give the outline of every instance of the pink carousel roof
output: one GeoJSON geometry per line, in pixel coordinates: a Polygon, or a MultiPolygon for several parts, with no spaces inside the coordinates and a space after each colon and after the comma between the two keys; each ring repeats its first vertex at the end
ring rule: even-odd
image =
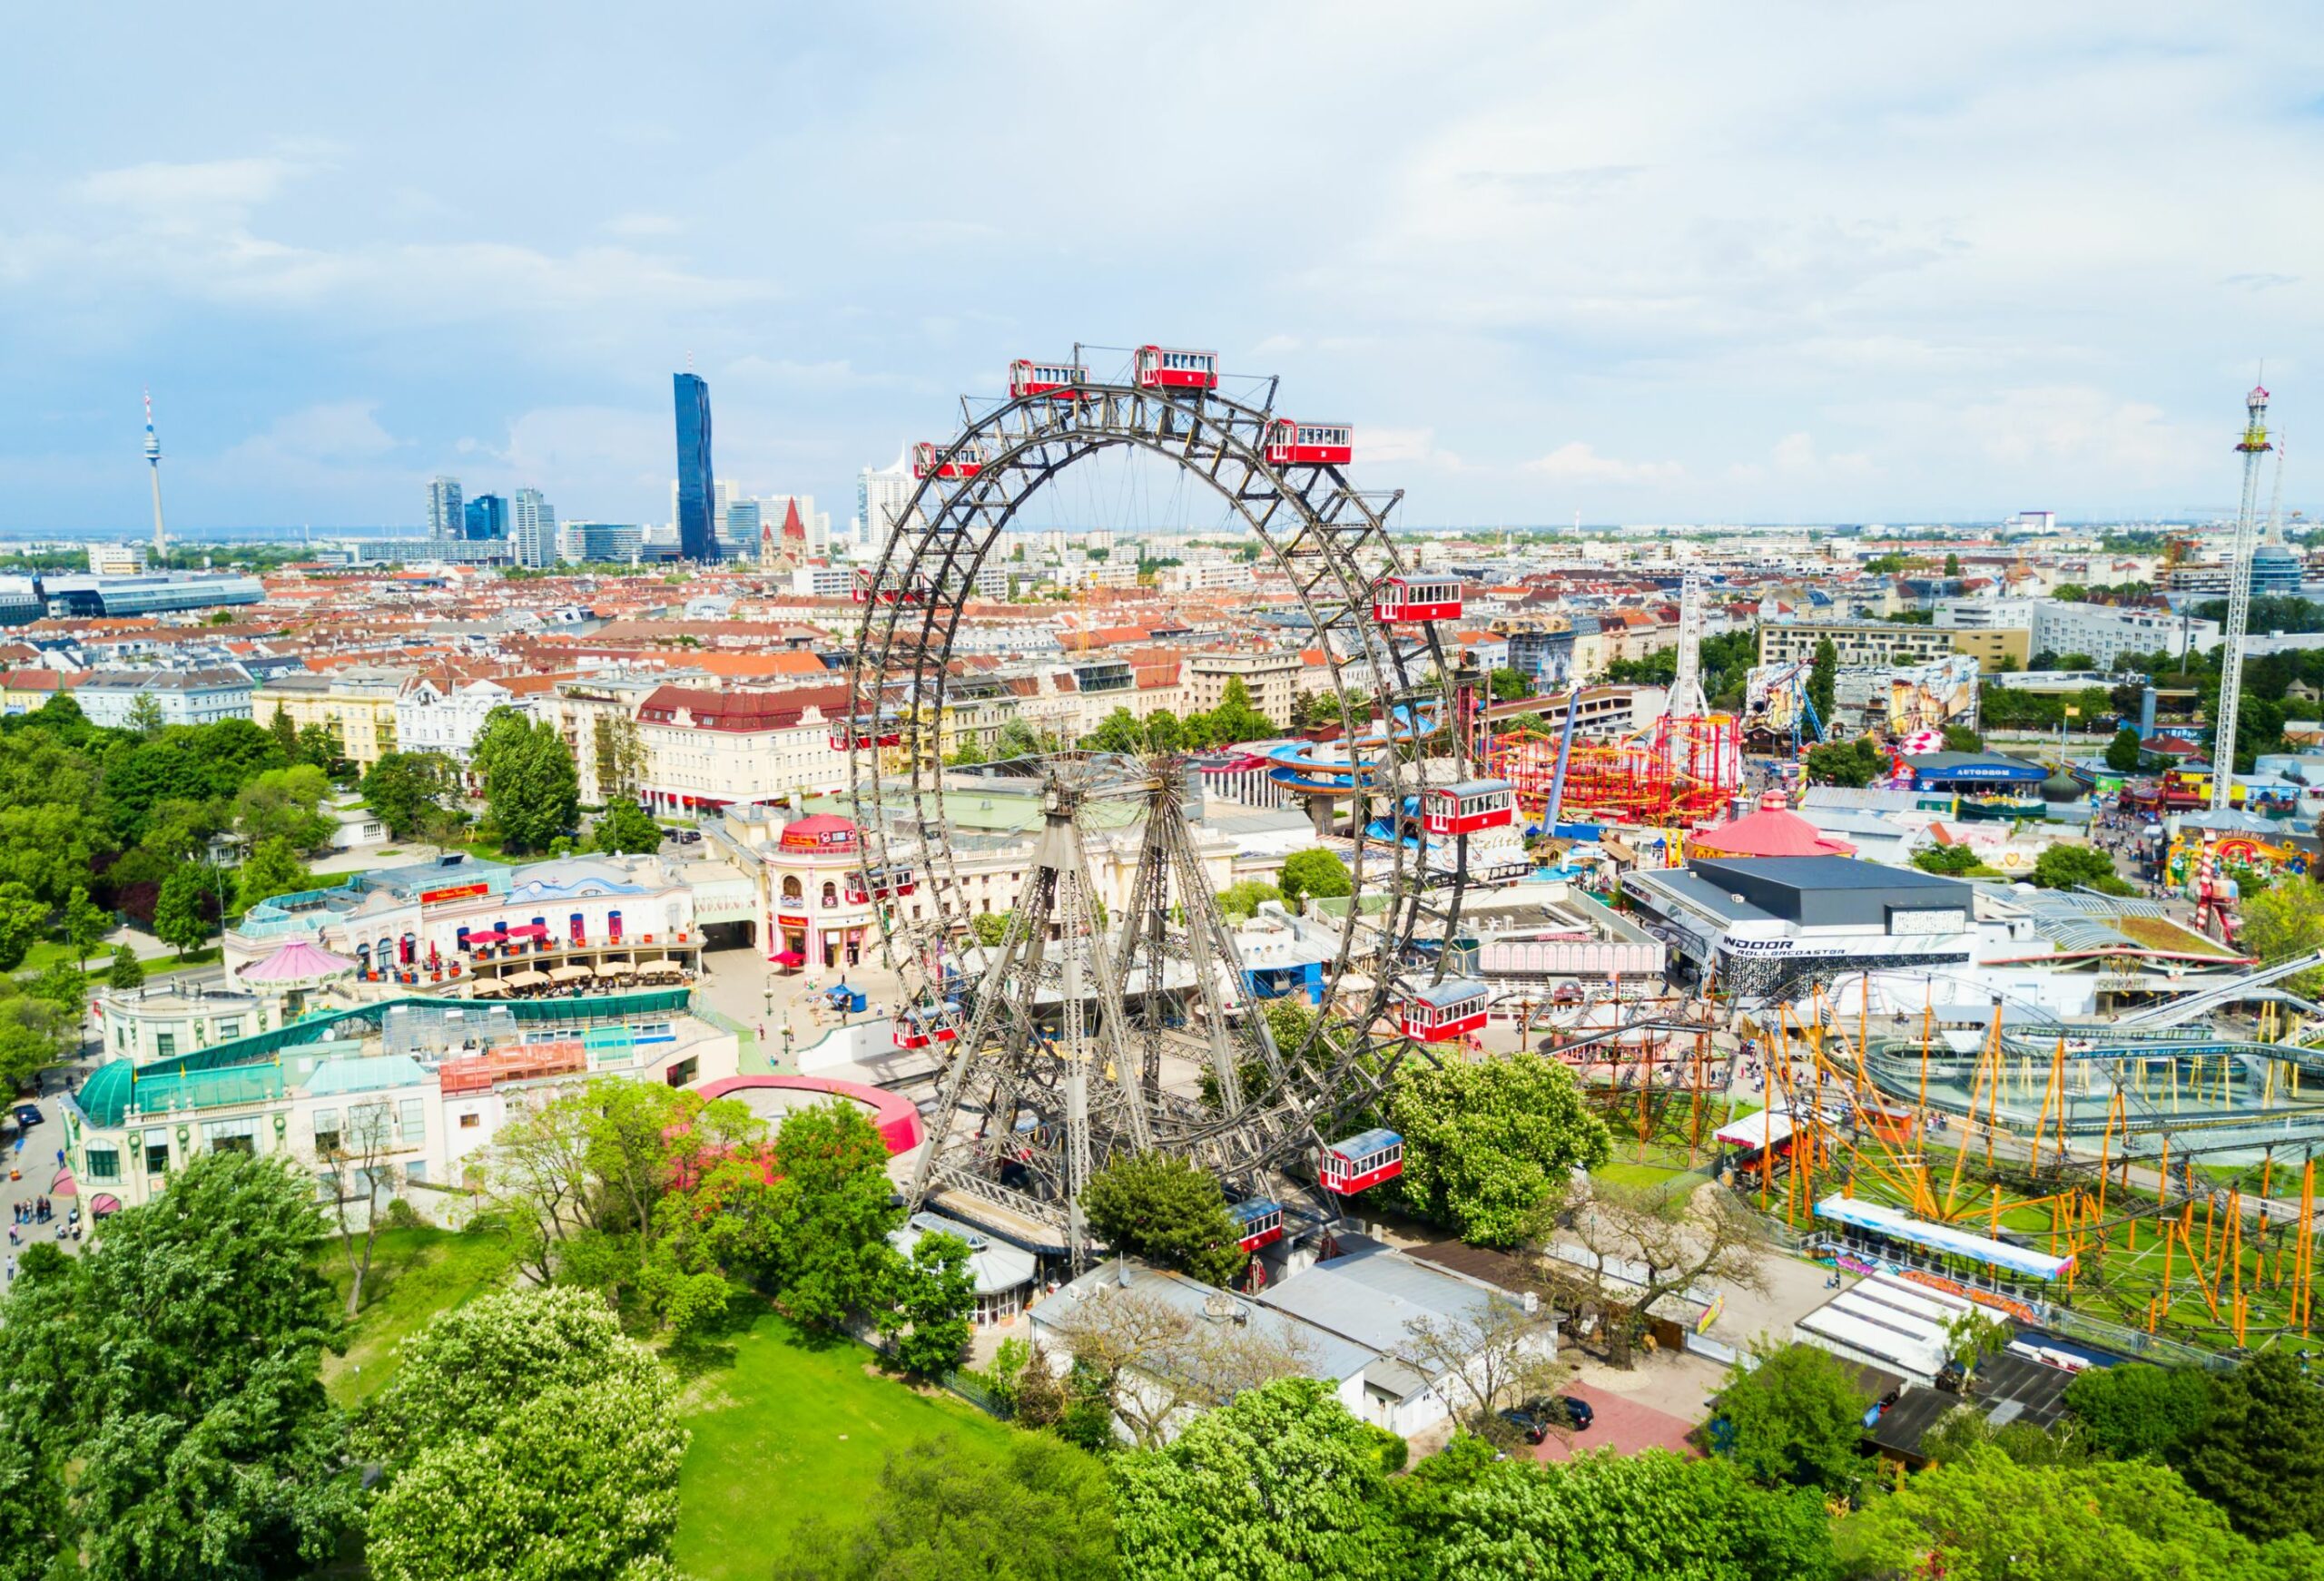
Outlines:
{"type": "Polygon", "coordinates": [[[358,964],[304,940],[294,940],[264,959],[241,967],[238,975],[246,983],[283,983],[317,980],[352,972],[358,964]]]}

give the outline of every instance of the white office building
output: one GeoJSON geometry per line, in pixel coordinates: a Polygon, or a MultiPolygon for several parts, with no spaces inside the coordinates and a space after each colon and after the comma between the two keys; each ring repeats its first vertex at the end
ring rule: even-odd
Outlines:
{"type": "Polygon", "coordinates": [[[2098,670],[2112,670],[2121,653],[2164,652],[2175,657],[2186,652],[2191,642],[2198,651],[2217,644],[2222,637],[2219,624],[2156,609],[2122,607],[2045,599],[2035,603],[2031,631],[2032,651],[2057,654],[2087,654],[2098,670]]]}
{"type": "Polygon", "coordinates": [[[557,564],[559,546],[556,536],[556,521],[552,506],[538,489],[526,488],[515,491],[510,503],[510,544],[517,563],[525,567],[542,568],[557,564]]]}
{"type": "Polygon", "coordinates": [[[854,534],[857,543],[867,549],[881,550],[907,510],[917,485],[910,467],[908,446],[901,449],[896,462],[888,468],[865,467],[860,471],[854,534]]]}
{"type": "Polygon", "coordinates": [[[462,486],[456,477],[439,475],[431,479],[428,492],[428,537],[439,545],[464,537],[465,525],[462,486]]]}

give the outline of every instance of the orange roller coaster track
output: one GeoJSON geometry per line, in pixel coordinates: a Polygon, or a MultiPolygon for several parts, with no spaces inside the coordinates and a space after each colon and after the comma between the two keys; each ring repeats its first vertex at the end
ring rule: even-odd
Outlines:
{"type": "MultiPolygon", "coordinates": [[[[1726,812],[1741,784],[1741,752],[1738,721],[1728,715],[1664,717],[1653,730],[1611,744],[1575,741],[1570,750],[1559,816],[1563,820],[1591,819],[1656,825],[1699,820],[1726,812]]],[[[1521,806],[1537,821],[1547,812],[1556,776],[1560,743],[1554,735],[1521,730],[1493,743],[1492,773],[1513,786],[1521,806]]]]}

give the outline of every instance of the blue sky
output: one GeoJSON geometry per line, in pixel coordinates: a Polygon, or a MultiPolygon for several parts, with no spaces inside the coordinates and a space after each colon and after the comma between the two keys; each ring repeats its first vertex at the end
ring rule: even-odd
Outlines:
{"type": "MultiPolygon", "coordinates": [[[[714,387],[719,472],[753,492],[809,491],[843,519],[857,469],[956,419],[958,392],[995,390],[1009,357],[1145,340],[1217,348],[1228,368],[1281,374],[1283,410],[1356,423],[1364,482],[1406,488],[1409,522],[1984,519],[2042,506],[2074,517],[2219,509],[2231,504],[2239,401],[2262,356],[2297,457],[2310,419],[2324,254],[2324,29],[2309,5],[2250,14],[2142,5],[1335,5],[633,6],[406,4],[395,6],[18,7],[0,69],[0,531],[137,529],[145,513],[138,394],[153,386],[176,525],[417,523],[428,476],[450,470],[476,490],[537,485],[570,517],[663,519],[671,467],[670,373],[692,359],[714,387]]],[[[2288,497],[2324,474],[2292,464],[2288,497]]]]}

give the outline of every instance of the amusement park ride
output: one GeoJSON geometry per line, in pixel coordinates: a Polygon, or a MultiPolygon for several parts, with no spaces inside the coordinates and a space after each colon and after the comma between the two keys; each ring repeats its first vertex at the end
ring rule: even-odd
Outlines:
{"type": "Polygon", "coordinates": [[[945,1061],[908,1194],[1079,1265],[1093,1252],[1078,1200],[1094,1173],[1121,1154],[1156,1150],[1194,1163],[1222,1182],[1251,1248],[1284,1234],[1285,1203],[1312,1191],[1311,1222],[1335,1221],[1337,1200],[1401,1172],[1401,1137],[1364,1128],[1400,1060],[1483,1022],[1485,989],[1450,977],[1440,941],[1458,935],[1472,835],[1515,818],[1509,787],[1479,782],[1469,742],[1454,731],[1433,760],[1410,750],[1454,702],[1439,624],[1461,614],[1459,583],[1412,574],[1386,527],[1400,494],[1359,490],[1345,475],[1354,438],[1346,424],[1300,423],[1274,411],[1275,380],[1222,382],[1215,353],[1148,345],[1130,350],[1118,376],[1093,372],[1088,356],[1011,363],[1005,399],[964,402],[960,432],[912,448],[916,489],[878,564],[857,590],[866,612],[851,668],[849,720],[832,737],[849,750],[863,874],[918,872],[936,904],[911,921],[894,906],[878,910],[885,958],[905,984],[895,1041],[945,1061]],[[1128,450],[1156,457],[1217,494],[1284,572],[1324,654],[1343,719],[1376,722],[1342,744],[1351,802],[1425,809],[1425,839],[1380,838],[1367,815],[1347,819],[1371,907],[1349,908],[1329,977],[1346,989],[1328,997],[1302,1048],[1279,1047],[1268,1018],[1247,1007],[1245,967],[1189,833],[1181,763],[1175,757],[1060,750],[995,766],[1039,788],[1044,821],[1003,937],[990,948],[972,943],[945,797],[962,792],[940,748],[956,643],[974,577],[1011,521],[1053,478],[1095,456],[1128,450]],[[1127,802],[1140,842],[1124,916],[1108,918],[1093,880],[1088,835],[1095,823],[1118,827],[1127,802]]]}

